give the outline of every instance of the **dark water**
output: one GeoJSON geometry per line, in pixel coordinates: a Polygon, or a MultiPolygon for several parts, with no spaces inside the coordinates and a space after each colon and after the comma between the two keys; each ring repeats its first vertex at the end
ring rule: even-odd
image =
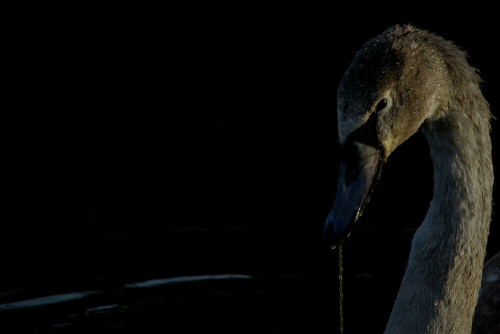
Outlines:
{"type": "MultiPolygon", "coordinates": [[[[212,164],[199,172],[203,175],[186,177],[193,169],[176,170],[175,177],[163,177],[164,165],[170,161],[141,159],[137,163],[115,170],[120,181],[123,175],[129,175],[127,186],[120,188],[115,176],[92,174],[98,180],[85,185],[94,189],[76,197],[78,205],[72,205],[60,196],[50,195],[57,205],[42,200],[44,209],[29,217],[31,224],[11,228],[10,239],[4,241],[2,286],[0,292],[0,323],[7,333],[74,333],[155,332],[194,333],[200,331],[281,333],[293,331],[324,333],[339,333],[338,255],[322,245],[321,230],[333,197],[334,179],[306,149],[297,149],[299,140],[291,135],[289,152],[282,150],[280,156],[258,163],[271,164],[271,169],[247,168],[248,150],[231,151],[234,144],[243,145],[242,132],[224,128],[216,128],[209,144],[217,144],[209,154],[218,156],[212,164]],[[309,157],[310,167],[288,165],[297,155],[309,157]],[[60,202],[69,206],[69,212],[60,208],[60,202]],[[33,225],[39,217],[43,228],[33,225]]],[[[421,133],[404,145],[406,150],[397,151],[385,167],[380,185],[349,242],[344,245],[344,333],[356,333],[369,329],[375,332],[383,332],[405,268],[412,235],[424,215],[431,196],[432,182],[430,161],[412,153],[419,150],[425,155],[425,140],[421,133]],[[411,174],[414,178],[402,178],[399,169],[411,174]]],[[[498,230],[492,225],[492,240],[498,237],[498,230]]],[[[499,246],[497,240],[488,247],[493,251],[499,246]]]]}
{"type": "MultiPolygon", "coordinates": [[[[92,264],[80,272],[69,263],[57,263],[63,268],[51,268],[53,272],[34,271],[20,286],[2,291],[0,309],[2,327],[28,333],[67,333],[149,332],[164,331],[186,333],[209,329],[221,332],[288,332],[292,330],[313,330],[319,332],[335,332],[339,325],[338,314],[338,290],[336,254],[328,254],[298,246],[277,251],[271,239],[282,237],[293,243],[307,243],[300,231],[272,231],[264,238],[257,236],[258,231],[247,228],[229,227],[238,231],[178,231],[168,233],[179,242],[176,251],[161,245],[161,240],[171,246],[173,241],[166,237],[150,236],[151,245],[132,236],[106,236],[97,241],[87,241],[95,253],[87,255],[92,264]],[[186,255],[184,247],[195,247],[192,240],[199,237],[210,241],[201,241],[194,254],[186,255]],[[235,244],[227,244],[226,238],[232,238],[235,244]],[[110,248],[116,253],[115,257],[109,255],[110,248]],[[172,276],[176,271],[186,276],[172,276]],[[134,245],[141,247],[133,251],[134,245]],[[219,245],[210,247],[211,242],[219,245]]],[[[370,272],[353,272],[348,247],[346,247],[345,301],[344,308],[346,330],[361,328],[356,315],[388,303],[382,290],[390,287],[391,279],[387,274],[370,271],[368,263],[355,265],[370,272]]],[[[359,236],[367,235],[367,231],[359,230],[359,236]]],[[[382,324],[373,321],[374,329],[382,324]]]]}
{"type": "MultiPolygon", "coordinates": [[[[210,7],[168,12],[122,15],[118,7],[108,12],[97,10],[81,16],[70,15],[44,21],[19,41],[33,49],[19,55],[27,76],[17,75],[19,87],[14,94],[20,112],[8,113],[14,120],[6,122],[4,197],[0,238],[0,333],[194,333],[198,332],[339,333],[338,255],[323,246],[320,233],[335,196],[339,148],[336,142],[336,90],[344,72],[360,45],[392,24],[409,22],[442,34],[469,51],[470,59],[486,80],[482,88],[498,118],[496,56],[480,36],[494,28],[483,19],[466,26],[458,17],[442,23],[439,16],[421,16],[408,12],[403,18],[367,14],[362,21],[354,12],[305,8],[236,10],[229,16],[221,9],[210,7]]],[[[412,235],[425,215],[432,193],[432,168],[425,140],[420,133],[393,154],[383,170],[379,188],[344,249],[344,333],[383,332],[406,265],[412,235]]],[[[487,254],[500,250],[498,220],[495,212],[487,254]]],[[[493,123],[494,146],[497,142],[497,125],[493,123]]]]}

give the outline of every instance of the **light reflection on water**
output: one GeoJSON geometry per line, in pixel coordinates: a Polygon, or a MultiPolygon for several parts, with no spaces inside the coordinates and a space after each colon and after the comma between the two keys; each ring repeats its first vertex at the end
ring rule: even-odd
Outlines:
{"type": "Polygon", "coordinates": [[[57,304],[76,300],[81,299],[87,296],[98,293],[94,291],[88,291],[86,292],[76,292],[47,296],[31,299],[11,302],[3,304],[0,304],[0,310],[12,309],[21,308],[26,308],[42,306],[57,304]]]}
{"type": "MultiPolygon", "coordinates": [[[[8,303],[0,304],[0,310],[27,308],[51,305],[78,300],[92,295],[103,294],[106,292],[90,291],[84,291],[82,292],[72,292],[63,294],[59,294],[41,297],[26,300],[14,301],[8,303]]],[[[158,287],[169,284],[195,282],[215,280],[246,279],[252,278],[251,276],[238,274],[223,274],[219,275],[210,275],[184,276],[150,280],[134,283],[125,284],[123,288],[133,289],[142,288],[151,288],[158,287]]],[[[87,309],[87,312],[98,311],[112,308],[117,306],[116,304],[114,305],[100,306],[87,309]]]]}
{"type": "Polygon", "coordinates": [[[148,288],[160,286],[168,284],[177,283],[198,282],[196,281],[216,280],[239,279],[249,279],[253,277],[248,275],[234,274],[223,274],[221,275],[208,275],[190,276],[172,277],[174,278],[157,279],[149,280],[141,282],[128,284],[124,285],[125,288],[148,288]]]}
{"type": "Polygon", "coordinates": [[[240,289],[237,281],[252,280],[253,276],[238,274],[220,274],[214,275],[182,276],[148,280],[125,284],[111,290],[70,292],[19,300],[15,300],[0,304],[0,328],[5,329],[5,324],[13,324],[17,327],[21,325],[15,332],[71,332],[75,330],[82,330],[82,322],[87,324],[83,327],[90,332],[97,330],[113,330],[119,328],[126,327],[131,318],[142,319],[157,313],[161,314],[155,319],[160,319],[171,316],[172,310],[180,306],[191,298],[200,299],[199,295],[211,290],[226,295],[228,291],[240,289]],[[223,286],[210,287],[213,283],[203,282],[222,282],[223,286]],[[197,287],[192,284],[206,284],[202,287],[197,287]]]}

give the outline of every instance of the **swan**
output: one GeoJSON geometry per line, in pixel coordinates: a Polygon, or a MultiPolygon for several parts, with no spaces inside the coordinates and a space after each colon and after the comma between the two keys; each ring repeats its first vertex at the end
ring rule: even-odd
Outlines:
{"type": "MultiPolygon", "coordinates": [[[[481,93],[478,71],[468,65],[465,53],[454,44],[430,32],[408,25],[398,25],[388,29],[362,46],[342,78],[337,94],[338,134],[342,152],[337,193],[333,208],[327,218],[323,233],[331,247],[344,243],[362,212],[380,176],[381,168],[393,151],[420,129],[428,141],[434,169],[434,182],[433,197],[424,220],[414,235],[407,267],[384,333],[472,333],[500,333],[500,313],[484,303],[490,315],[482,319],[477,313],[473,328],[474,313],[481,285],[482,271],[492,210],[493,172],[489,105],[481,93]],[[496,327],[489,329],[484,328],[489,321],[496,327]]],[[[491,259],[491,275],[483,277],[483,287],[488,278],[498,291],[500,254],[491,259]]],[[[488,293],[482,293],[480,300],[487,298],[488,293]]]]}

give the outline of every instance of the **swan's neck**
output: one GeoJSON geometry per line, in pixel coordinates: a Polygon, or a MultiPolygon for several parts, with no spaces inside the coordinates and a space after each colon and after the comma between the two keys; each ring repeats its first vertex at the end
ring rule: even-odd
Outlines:
{"type": "MultiPolygon", "coordinates": [[[[471,333],[473,315],[479,290],[491,213],[493,174],[491,156],[491,141],[489,135],[489,111],[486,104],[479,112],[475,110],[474,115],[464,110],[450,111],[446,117],[423,125],[423,130],[429,144],[434,167],[434,190],[433,199],[424,221],[414,236],[406,272],[386,329],[386,333],[471,333]]],[[[471,105],[471,109],[479,107],[471,105]]]]}

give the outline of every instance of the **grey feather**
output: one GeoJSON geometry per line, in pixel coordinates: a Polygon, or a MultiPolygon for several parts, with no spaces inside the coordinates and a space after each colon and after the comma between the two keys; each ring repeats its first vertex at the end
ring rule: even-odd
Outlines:
{"type": "Polygon", "coordinates": [[[366,122],[372,113],[378,112],[377,127],[378,138],[384,149],[384,161],[399,146],[421,128],[428,141],[434,166],[434,194],[428,213],[413,239],[408,265],[386,329],[385,333],[471,333],[474,312],[481,283],[481,276],[491,216],[493,173],[491,150],[489,105],[482,95],[479,85],[481,81],[477,71],[467,63],[466,54],[454,44],[434,34],[409,26],[395,26],[369,41],[360,50],[347,70],[338,89],[338,118],[340,143],[366,122]],[[376,106],[382,97],[389,101],[384,109],[377,111],[376,106]]]}

